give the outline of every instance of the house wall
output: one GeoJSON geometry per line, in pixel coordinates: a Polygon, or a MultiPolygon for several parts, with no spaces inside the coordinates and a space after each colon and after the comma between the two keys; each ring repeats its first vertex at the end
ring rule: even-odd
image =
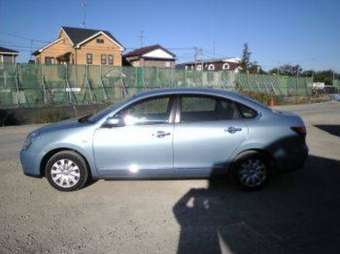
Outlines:
{"type": "Polygon", "coordinates": [[[130,64],[134,67],[150,67],[167,68],[174,68],[175,66],[175,61],[167,60],[143,59],[138,59],[140,60],[130,61],[130,64]]]}
{"type": "Polygon", "coordinates": [[[2,54],[0,54],[0,63],[3,64],[1,63],[14,64],[16,61],[16,55],[2,54]]]}
{"type": "Polygon", "coordinates": [[[185,67],[186,70],[199,70],[199,71],[203,69],[205,71],[219,71],[224,70],[238,72],[239,70],[240,65],[239,63],[231,62],[206,62],[205,64],[204,62],[202,67],[202,63],[192,64],[186,64],[185,67]]]}
{"type": "Polygon", "coordinates": [[[57,63],[57,57],[66,53],[67,52],[72,52],[73,55],[74,53],[74,49],[70,41],[67,37],[63,31],[62,31],[59,38],[61,38],[63,39],[53,44],[47,48],[43,50],[40,54],[36,56],[36,63],[45,64],[45,57],[53,57],[54,59],[54,63],[57,63]]]}
{"type": "Polygon", "coordinates": [[[145,59],[144,62],[144,66],[147,67],[151,67],[168,68],[173,68],[175,67],[175,63],[174,61],[166,60],[151,60],[145,59]]]}
{"type": "Polygon", "coordinates": [[[93,65],[101,65],[101,55],[104,54],[109,55],[113,55],[113,66],[122,66],[122,60],[121,51],[119,47],[104,35],[100,35],[85,43],[79,48],[74,48],[71,43],[64,31],[62,31],[60,35],[61,40],[43,50],[40,54],[36,56],[36,63],[45,64],[45,57],[54,57],[54,63],[58,63],[56,58],[68,52],[71,52],[70,63],[79,64],[87,64],[86,59],[86,55],[90,52],[93,56],[93,65]],[[100,44],[95,41],[98,39],[103,39],[105,43],[100,44]]]}
{"type": "Polygon", "coordinates": [[[86,54],[90,53],[91,54],[93,55],[93,65],[101,65],[101,55],[104,54],[109,55],[113,55],[113,65],[116,66],[121,66],[122,64],[122,55],[119,46],[112,42],[108,37],[103,35],[100,35],[82,45],[79,49],[76,49],[76,60],[77,58],[76,64],[86,64],[86,54]],[[97,43],[96,39],[103,39],[105,43],[97,43]]]}

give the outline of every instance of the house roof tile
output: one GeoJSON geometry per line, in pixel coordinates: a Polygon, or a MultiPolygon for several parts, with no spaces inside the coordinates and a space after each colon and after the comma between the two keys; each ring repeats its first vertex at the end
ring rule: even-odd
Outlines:
{"type": "Polygon", "coordinates": [[[158,44],[155,45],[152,45],[136,49],[124,55],[124,57],[128,57],[141,56],[150,52],[157,49],[161,49],[165,51],[174,57],[177,56],[168,50],[164,48],[158,44]]]}
{"type": "Polygon", "coordinates": [[[62,28],[66,33],[74,44],[75,45],[76,45],[81,42],[98,33],[101,32],[105,33],[108,36],[122,46],[122,44],[109,32],[104,30],[94,29],[82,28],[78,28],[72,27],[62,26],[62,28]]]}
{"type": "Polygon", "coordinates": [[[0,53],[18,53],[18,51],[11,49],[3,47],[0,47],[0,53]]]}

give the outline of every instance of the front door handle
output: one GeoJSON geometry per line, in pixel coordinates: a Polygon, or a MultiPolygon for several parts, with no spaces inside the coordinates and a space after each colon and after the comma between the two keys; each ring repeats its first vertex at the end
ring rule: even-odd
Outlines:
{"type": "Polygon", "coordinates": [[[162,138],[166,136],[168,136],[172,133],[168,132],[162,131],[158,131],[155,133],[151,135],[154,136],[158,138],[162,138]]]}
{"type": "Polygon", "coordinates": [[[230,127],[226,129],[225,128],[225,132],[229,132],[229,133],[233,134],[237,132],[242,130],[242,128],[236,127],[230,126],[232,127],[230,127]]]}

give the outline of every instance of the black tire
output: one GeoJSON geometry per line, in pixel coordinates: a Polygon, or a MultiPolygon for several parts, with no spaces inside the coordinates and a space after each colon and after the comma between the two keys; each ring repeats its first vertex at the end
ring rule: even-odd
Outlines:
{"type": "Polygon", "coordinates": [[[83,188],[89,179],[89,170],[85,161],[84,158],[77,153],[72,151],[64,150],[66,151],[61,151],[53,155],[48,161],[45,168],[45,175],[49,183],[56,189],[60,191],[74,191],[83,188]],[[56,174],[52,173],[54,172],[56,163],[61,161],[65,161],[74,165],[75,171],[76,176],[74,176],[70,173],[72,176],[72,180],[65,181],[71,186],[63,186],[63,182],[62,184],[60,180],[58,184],[58,179],[54,181],[53,177],[56,177],[56,174]],[[74,178],[74,182],[71,181],[73,181],[74,178]]]}
{"type": "Polygon", "coordinates": [[[269,173],[268,167],[269,163],[265,156],[258,152],[254,151],[250,151],[243,153],[237,157],[232,166],[231,174],[233,182],[237,184],[244,190],[249,191],[253,191],[262,189],[268,179],[268,171],[269,173]]]}

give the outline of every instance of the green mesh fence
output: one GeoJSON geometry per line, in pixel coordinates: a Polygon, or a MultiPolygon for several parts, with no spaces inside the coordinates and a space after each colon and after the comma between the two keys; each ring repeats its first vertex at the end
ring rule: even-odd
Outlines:
{"type": "MultiPolygon", "coordinates": [[[[81,105],[88,104],[107,103],[121,100],[142,90],[166,87],[203,87],[220,88],[228,90],[245,91],[278,96],[308,96],[312,94],[312,79],[308,78],[273,75],[267,75],[236,73],[225,71],[213,72],[154,68],[150,67],[146,68],[81,65],[47,65],[25,64],[12,64],[10,65],[0,65],[0,107],[23,106],[32,107],[41,105],[70,104],[81,105]]],[[[335,80],[334,85],[340,86],[340,80],[335,80]]]]}
{"type": "Polygon", "coordinates": [[[340,89],[340,80],[333,80],[333,86],[337,88],[338,89],[340,89]]]}

